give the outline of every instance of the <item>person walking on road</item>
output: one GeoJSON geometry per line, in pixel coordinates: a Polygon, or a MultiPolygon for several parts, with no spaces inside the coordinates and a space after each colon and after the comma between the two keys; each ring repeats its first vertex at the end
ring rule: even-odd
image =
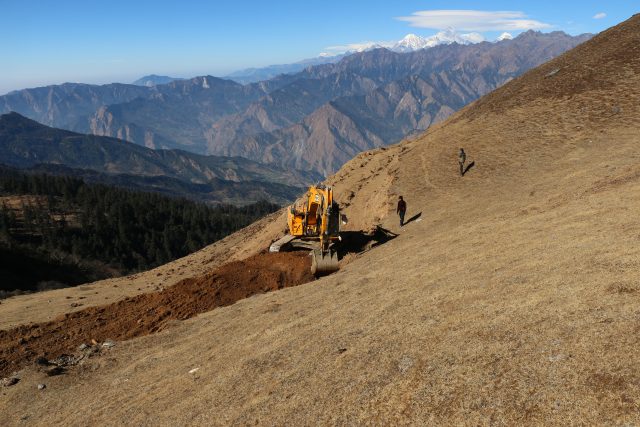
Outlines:
{"type": "Polygon", "coordinates": [[[458,154],[460,170],[460,175],[463,176],[464,174],[464,164],[466,160],[466,154],[463,149],[464,148],[460,148],[459,155],[458,154]]]}
{"type": "Polygon", "coordinates": [[[404,224],[404,220],[406,211],[406,202],[404,201],[402,196],[399,196],[399,198],[397,208],[397,212],[400,218],[400,224],[401,228],[404,224]]]}

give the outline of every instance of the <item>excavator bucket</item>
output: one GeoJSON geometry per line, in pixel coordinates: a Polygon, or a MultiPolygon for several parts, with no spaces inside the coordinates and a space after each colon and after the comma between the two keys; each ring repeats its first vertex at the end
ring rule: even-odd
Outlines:
{"type": "Polygon", "coordinates": [[[311,251],[312,262],[311,269],[312,274],[319,276],[330,274],[338,270],[339,269],[338,258],[337,252],[331,251],[324,252],[319,249],[311,251]]]}

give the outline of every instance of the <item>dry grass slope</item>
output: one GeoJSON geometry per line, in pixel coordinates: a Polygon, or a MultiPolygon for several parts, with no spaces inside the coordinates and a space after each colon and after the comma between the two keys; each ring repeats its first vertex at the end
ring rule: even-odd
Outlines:
{"type": "MultiPolygon", "coordinates": [[[[310,284],[250,298],[180,323],[158,334],[120,343],[106,356],[93,360],[65,376],[47,379],[47,391],[37,392],[35,384],[43,381],[40,373],[30,368],[20,373],[22,382],[1,391],[0,408],[7,423],[86,425],[91,423],[152,425],[301,424],[519,425],[524,424],[620,425],[640,423],[640,244],[640,153],[640,16],[636,16],[478,101],[418,139],[356,157],[332,178],[353,228],[367,227],[377,222],[397,231],[393,209],[396,196],[403,193],[409,204],[409,216],[422,211],[421,221],[408,224],[397,238],[350,261],[339,273],[310,284]],[[455,155],[462,146],[476,164],[463,179],[458,176],[455,155]]],[[[280,232],[283,224],[274,217],[192,257],[205,263],[207,253],[216,259],[248,255],[280,232]]],[[[0,314],[11,313],[17,324],[26,320],[17,314],[24,300],[18,297],[0,305],[0,314]]],[[[134,279],[153,283],[153,272],[134,279]]]]}

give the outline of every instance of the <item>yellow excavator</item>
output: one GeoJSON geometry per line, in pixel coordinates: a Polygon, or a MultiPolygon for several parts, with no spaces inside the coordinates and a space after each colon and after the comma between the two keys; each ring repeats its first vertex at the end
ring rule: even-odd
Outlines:
{"type": "Polygon", "coordinates": [[[336,245],[340,239],[339,233],[341,217],[338,203],[333,198],[333,191],[332,187],[319,184],[310,187],[304,198],[300,201],[290,206],[287,212],[288,234],[270,246],[270,252],[278,252],[282,250],[301,248],[311,249],[312,262],[311,271],[315,276],[329,274],[338,270],[338,258],[336,245]]]}

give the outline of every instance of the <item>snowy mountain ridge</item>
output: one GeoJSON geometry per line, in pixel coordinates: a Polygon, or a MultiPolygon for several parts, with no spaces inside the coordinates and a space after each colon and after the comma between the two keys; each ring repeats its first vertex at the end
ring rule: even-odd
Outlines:
{"type": "Polygon", "coordinates": [[[481,34],[475,33],[461,34],[452,29],[447,29],[429,37],[423,37],[413,34],[409,34],[393,45],[390,49],[397,52],[409,52],[432,47],[440,45],[456,43],[464,45],[478,43],[486,40],[481,34]]]}

